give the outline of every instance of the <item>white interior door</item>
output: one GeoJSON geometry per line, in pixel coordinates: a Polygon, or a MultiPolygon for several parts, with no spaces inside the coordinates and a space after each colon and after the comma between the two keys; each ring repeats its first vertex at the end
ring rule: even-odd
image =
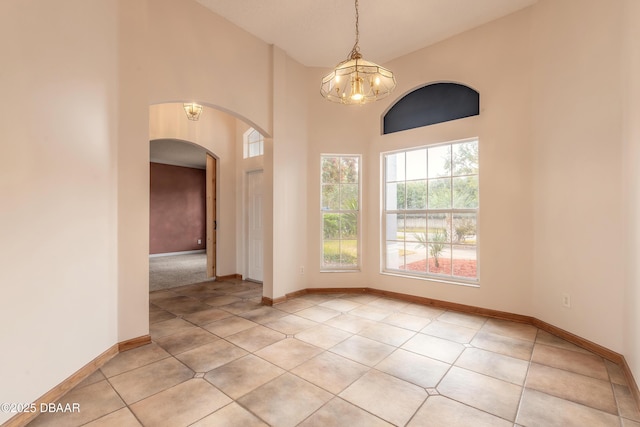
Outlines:
{"type": "Polygon", "coordinates": [[[263,171],[247,172],[248,215],[247,219],[248,223],[247,230],[248,239],[247,248],[247,279],[263,282],[263,171]]]}

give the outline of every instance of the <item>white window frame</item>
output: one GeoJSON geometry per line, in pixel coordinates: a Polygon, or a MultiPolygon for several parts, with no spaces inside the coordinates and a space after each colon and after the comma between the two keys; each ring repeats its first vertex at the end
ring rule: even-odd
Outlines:
{"type": "MultiPolygon", "coordinates": [[[[359,272],[361,269],[362,256],[361,237],[362,185],[362,156],[359,154],[333,154],[325,153],[320,155],[320,196],[319,200],[320,204],[320,272],[359,272]],[[323,172],[323,162],[325,158],[344,158],[346,157],[356,158],[358,162],[358,181],[357,185],[358,191],[358,209],[355,211],[357,220],[356,234],[357,246],[357,261],[355,265],[338,266],[332,265],[325,266],[324,261],[324,214],[329,213],[337,213],[354,212],[353,210],[337,209],[326,209],[322,206],[323,202],[323,180],[322,176],[323,172]]],[[[344,239],[338,239],[339,242],[344,239]]]]}
{"type": "Polygon", "coordinates": [[[257,130],[253,128],[249,128],[243,135],[243,159],[262,156],[264,153],[264,136],[257,130]],[[258,150],[258,154],[251,155],[251,148],[257,144],[258,150]],[[251,141],[251,137],[254,133],[260,136],[257,141],[251,141]]]}
{"type": "MultiPolygon", "coordinates": [[[[390,151],[381,153],[381,234],[380,238],[381,246],[381,273],[397,276],[416,278],[425,280],[477,287],[480,283],[480,236],[479,229],[480,207],[480,163],[478,158],[478,171],[476,175],[478,180],[478,206],[474,209],[432,209],[410,209],[387,210],[387,164],[386,159],[388,155],[411,152],[416,150],[447,146],[452,147],[457,144],[476,141],[479,150],[479,137],[426,145],[409,147],[399,150],[390,151]],[[475,279],[449,274],[425,273],[412,271],[404,269],[387,268],[387,214],[424,214],[428,215],[432,213],[449,213],[453,215],[457,213],[474,213],[476,217],[476,240],[475,244],[476,254],[476,275],[475,279]]],[[[453,200],[453,185],[451,185],[451,200],[453,200]]],[[[451,178],[459,177],[452,172],[451,178]]],[[[453,249],[454,244],[451,240],[449,244],[453,249]]],[[[427,247],[427,261],[430,255],[427,247]]],[[[410,181],[405,177],[404,182],[410,181]]],[[[459,175],[463,177],[472,175],[459,175]]]]}

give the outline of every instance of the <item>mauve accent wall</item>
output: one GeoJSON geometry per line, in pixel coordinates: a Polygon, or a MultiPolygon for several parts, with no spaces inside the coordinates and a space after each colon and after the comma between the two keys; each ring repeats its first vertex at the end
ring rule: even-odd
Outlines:
{"type": "Polygon", "coordinates": [[[151,162],[150,167],[150,254],[197,250],[206,248],[206,170],[161,164],[151,162]],[[202,243],[198,245],[198,238],[202,243]]]}

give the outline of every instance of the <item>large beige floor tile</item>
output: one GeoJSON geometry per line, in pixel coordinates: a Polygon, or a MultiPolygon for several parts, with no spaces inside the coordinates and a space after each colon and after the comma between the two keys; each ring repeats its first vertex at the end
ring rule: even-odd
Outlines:
{"type": "Polygon", "coordinates": [[[99,369],[95,371],[81,382],[75,387],[77,389],[96,383],[105,379],[107,378],[105,376],[100,369],[99,369]]]}
{"type": "Polygon", "coordinates": [[[269,427],[268,425],[239,405],[234,402],[209,415],[189,427],[269,427]]]}
{"type": "Polygon", "coordinates": [[[570,350],[587,354],[592,354],[591,352],[583,348],[569,342],[563,339],[542,330],[539,330],[536,339],[536,343],[565,349],[566,350],[570,350]]]}
{"type": "Polygon", "coordinates": [[[362,337],[356,335],[351,337],[331,348],[330,351],[337,354],[365,365],[369,366],[373,366],[381,361],[397,348],[368,338],[362,337]]]}
{"type": "Polygon", "coordinates": [[[174,358],[167,358],[122,374],[112,377],[109,380],[115,389],[127,404],[131,404],[149,396],[164,390],[189,379],[193,378],[194,372],[182,363],[174,358]]]}
{"type": "Polygon", "coordinates": [[[183,316],[183,319],[188,321],[194,324],[199,326],[219,320],[232,316],[232,314],[226,311],[215,308],[212,308],[204,310],[195,312],[183,316]]]}
{"type": "Polygon", "coordinates": [[[371,306],[375,301],[369,304],[361,306],[350,311],[349,314],[376,321],[379,321],[392,314],[394,311],[383,307],[371,306]]]}
{"type": "Polygon", "coordinates": [[[284,370],[260,358],[253,355],[247,355],[208,372],[204,378],[233,399],[237,399],[262,385],[283,374],[284,370]]]}
{"type": "Polygon", "coordinates": [[[204,299],[203,302],[208,305],[214,307],[219,307],[232,304],[234,303],[244,301],[240,298],[235,296],[225,295],[214,296],[204,299]]]}
{"type": "Polygon", "coordinates": [[[131,409],[145,426],[162,427],[169,427],[186,426],[201,419],[227,404],[231,403],[231,399],[203,379],[192,379],[131,405],[131,409]]]}
{"type": "Polygon", "coordinates": [[[323,349],[293,338],[288,338],[264,348],[254,354],[284,369],[289,370],[301,364],[322,352],[323,349]]]}
{"type": "Polygon", "coordinates": [[[533,389],[564,399],[569,400],[607,412],[617,415],[618,411],[610,382],[600,380],[571,372],[546,366],[532,363],[529,370],[525,387],[533,389]]]}
{"type": "Polygon", "coordinates": [[[471,328],[453,323],[446,322],[438,320],[436,320],[429,323],[426,327],[421,330],[422,333],[452,341],[457,342],[462,344],[470,342],[477,333],[477,329],[471,328]]]}
{"type": "Polygon", "coordinates": [[[629,388],[618,384],[613,384],[614,392],[619,411],[620,416],[633,421],[640,422],[640,412],[638,408],[637,404],[629,388]]]}
{"type": "Polygon", "coordinates": [[[439,316],[438,316],[437,320],[462,326],[478,330],[486,323],[487,317],[465,313],[463,313],[452,311],[447,311],[439,316]]]}
{"type": "Polygon", "coordinates": [[[167,336],[155,339],[155,343],[157,344],[168,352],[174,355],[220,339],[220,338],[200,328],[190,328],[183,331],[167,336]]]}
{"type": "Polygon", "coordinates": [[[321,324],[305,330],[296,334],[295,337],[298,339],[324,349],[328,349],[352,336],[352,334],[346,331],[333,327],[321,324]]]}
{"type": "Polygon", "coordinates": [[[48,426],[57,427],[61,426],[70,427],[79,426],[91,421],[95,420],[105,415],[124,407],[125,403],[107,381],[105,380],[78,389],[74,389],[60,399],[56,402],[64,406],[76,404],[80,407],[78,412],[50,412],[41,414],[28,426],[41,427],[48,426]]]}
{"type": "Polygon", "coordinates": [[[328,326],[334,327],[351,333],[357,333],[365,328],[376,324],[376,322],[365,318],[349,314],[343,314],[324,322],[328,326]]]}
{"type": "Polygon", "coordinates": [[[184,331],[188,329],[195,328],[194,325],[180,318],[175,318],[173,319],[167,320],[155,323],[150,325],[150,334],[151,338],[155,340],[155,339],[170,335],[175,333],[184,331]]]}
{"type": "Polygon", "coordinates": [[[129,408],[123,408],[102,417],[85,425],[85,427],[140,427],[142,426],[130,410],[129,408]]]}
{"type": "Polygon", "coordinates": [[[195,372],[202,373],[207,372],[243,356],[248,352],[224,340],[219,340],[179,354],[176,357],[188,366],[195,372]]]}
{"type": "Polygon", "coordinates": [[[242,348],[250,352],[254,352],[262,348],[286,338],[286,335],[282,333],[266,327],[259,325],[226,337],[226,340],[237,346],[242,348]]]}
{"type": "Polygon", "coordinates": [[[104,365],[100,369],[105,376],[108,377],[114,376],[149,364],[171,356],[171,355],[155,343],[151,343],[125,352],[120,353],[104,365]]]}
{"type": "Polygon", "coordinates": [[[160,301],[155,301],[154,303],[165,310],[178,315],[182,315],[192,313],[210,308],[211,307],[198,300],[187,296],[177,296],[173,298],[160,301]]]}
{"type": "Polygon", "coordinates": [[[518,415],[517,422],[522,425],[527,426],[564,427],[596,427],[620,427],[620,421],[618,417],[608,413],[534,390],[526,388],[523,394],[521,408],[518,415]]]}
{"type": "Polygon", "coordinates": [[[324,307],[317,306],[313,306],[296,312],[296,316],[297,315],[316,322],[324,322],[330,319],[341,315],[341,312],[333,309],[324,307]]]}
{"type": "Polygon", "coordinates": [[[379,298],[371,301],[368,305],[371,307],[375,307],[383,309],[389,311],[393,312],[402,310],[406,306],[410,304],[405,301],[398,300],[387,298],[379,298]]]}
{"type": "Polygon", "coordinates": [[[149,323],[152,324],[167,320],[169,320],[177,317],[178,316],[174,314],[164,310],[160,309],[159,311],[150,311],[149,316],[149,323]]]}
{"type": "Polygon", "coordinates": [[[627,380],[623,370],[620,366],[612,362],[605,360],[605,365],[609,374],[610,381],[615,384],[619,384],[621,385],[628,386],[627,380]]]}
{"type": "Polygon", "coordinates": [[[451,364],[455,361],[465,348],[462,344],[440,338],[418,333],[401,347],[404,349],[410,351],[435,359],[451,364]]]}
{"type": "Polygon", "coordinates": [[[262,304],[258,301],[248,300],[244,300],[240,299],[242,300],[226,305],[216,306],[218,308],[226,311],[231,313],[235,315],[239,315],[262,307],[262,304]]]}
{"type": "Polygon", "coordinates": [[[467,348],[458,359],[454,365],[502,380],[507,381],[522,386],[526,377],[529,363],[526,361],[476,348],[467,348]]]}
{"type": "Polygon", "coordinates": [[[274,307],[280,310],[290,313],[295,313],[306,308],[308,308],[314,305],[312,302],[308,301],[298,298],[291,300],[278,304],[274,305],[274,307]]]}
{"type": "Polygon", "coordinates": [[[419,304],[409,304],[402,307],[399,311],[405,313],[415,315],[426,318],[432,320],[437,318],[445,312],[445,310],[433,307],[423,305],[419,304]]]}
{"type": "Polygon", "coordinates": [[[405,425],[428,396],[424,389],[379,371],[372,370],[339,394],[341,398],[395,425],[405,425]]]}
{"type": "Polygon", "coordinates": [[[340,298],[336,298],[319,304],[319,306],[329,308],[341,312],[348,312],[352,310],[361,306],[362,304],[358,303],[354,301],[340,298]]]}
{"type": "Polygon", "coordinates": [[[287,315],[274,321],[265,324],[265,326],[269,328],[277,331],[287,335],[294,335],[305,330],[318,325],[318,323],[308,319],[299,316],[293,315],[287,315]]]}
{"type": "Polygon", "coordinates": [[[292,370],[291,372],[308,381],[332,393],[337,394],[339,393],[369,370],[369,367],[329,352],[323,352],[292,370]]]}
{"type": "Polygon", "coordinates": [[[503,419],[463,404],[442,396],[430,396],[425,403],[418,411],[407,426],[410,427],[512,427],[512,422],[503,419]]]}
{"type": "Polygon", "coordinates": [[[243,318],[241,317],[233,316],[210,323],[204,325],[203,328],[216,335],[223,338],[241,331],[252,328],[259,324],[243,318]]]}
{"type": "Polygon", "coordinates": [[[405,343],[409,339],[414,336],[417,332],[384,323],[378,322],[376,325],[370,326],[363,329],[358,333],[358,335],[397,347],[405,343]]]}
{"type": "Polygon", "coordinates": [[[287,313],[269,306],[263,306],[247,312],[241,313],[240,316],[256,323],[263,324],[271,322],[276,320],[288,314],[287,313]]]}
{"type": "Polygon", "coordinates": [[[436,386],[449,369],[451,365],[418,354],[401,349],[398,349],[377,365],[374,367],[379,370],[401,379],[425,388],[432,388],[436,386]]]}
{"type": "Polygon", "coordinates": [[[252,412],[272,426],[285,427],[295,426],[321,407],[332,398],[331,394],[312,384],[291,374],[286,373],[281,376],[262,386],[239,399],[238,403],[252,412]]]}
{"type": "Polygon", "coordinates": [[[480,330],[482,331],[523,340],[532,342],[535,341],[538,329],[532,325],[504,320],[498,319],[488,319],[480,330]]]}
{"type": "Polygon", "coordinates": [[[593,354],[589,354],[541,344],[537,343],[534,348],[531,361],[537,363],[544,365],[566,370],[599,379],[608,381],[609,377],[603,358],[593,354]]]}
{"type": "Polygon", "coordinates": [[[473,346],[497,353],[503,354],[509,356],[528,361],[530,360],[534,345],[532,341],[523,340],[515,338],[512,338],[501,335],[485,332],[481,330],[475,336],[471,343],[473,346]]]}
{"type": "Polygon", "coordinates": [[[383,319],[383,322],[392,325],[417,332],[423,328],[428,325],[431,320],[424,317],[417,316],[405,313],[399,312],[390,315],[383,319]]]}
{"type": "Polygon", "coordinates": [[[346,426],[353,427],[390,427],[393,425],[339,398],[334,398],[299,425],[299,427],[342,427],[346,426]]]}
{"type": "Polygon", "coordinates": [[[510,421],[514,422],[522,391],[522,387],[481,374],[453,366],[437,387],[438,392],[445,396],[510,421]]]}

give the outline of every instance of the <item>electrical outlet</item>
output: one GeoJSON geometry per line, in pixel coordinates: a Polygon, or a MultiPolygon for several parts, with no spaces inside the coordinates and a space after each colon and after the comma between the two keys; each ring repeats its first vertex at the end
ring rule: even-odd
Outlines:
{"type": "Polygon", "coordinates": [[[304,266],[300,266],[300,274],[303,275],[304,273],[304,266]]]}
{"type": "Polygon", "coordinates": [[[569,294],[567,293],[563,293],[562,296],[562,305],[567,308],[571,308],[571,299],[569,294]]]}
{"type": "Polygon", "coordinates": [[[200,245],[202,244],[202,239],[197,239],[197,244],[200,245]]]}

